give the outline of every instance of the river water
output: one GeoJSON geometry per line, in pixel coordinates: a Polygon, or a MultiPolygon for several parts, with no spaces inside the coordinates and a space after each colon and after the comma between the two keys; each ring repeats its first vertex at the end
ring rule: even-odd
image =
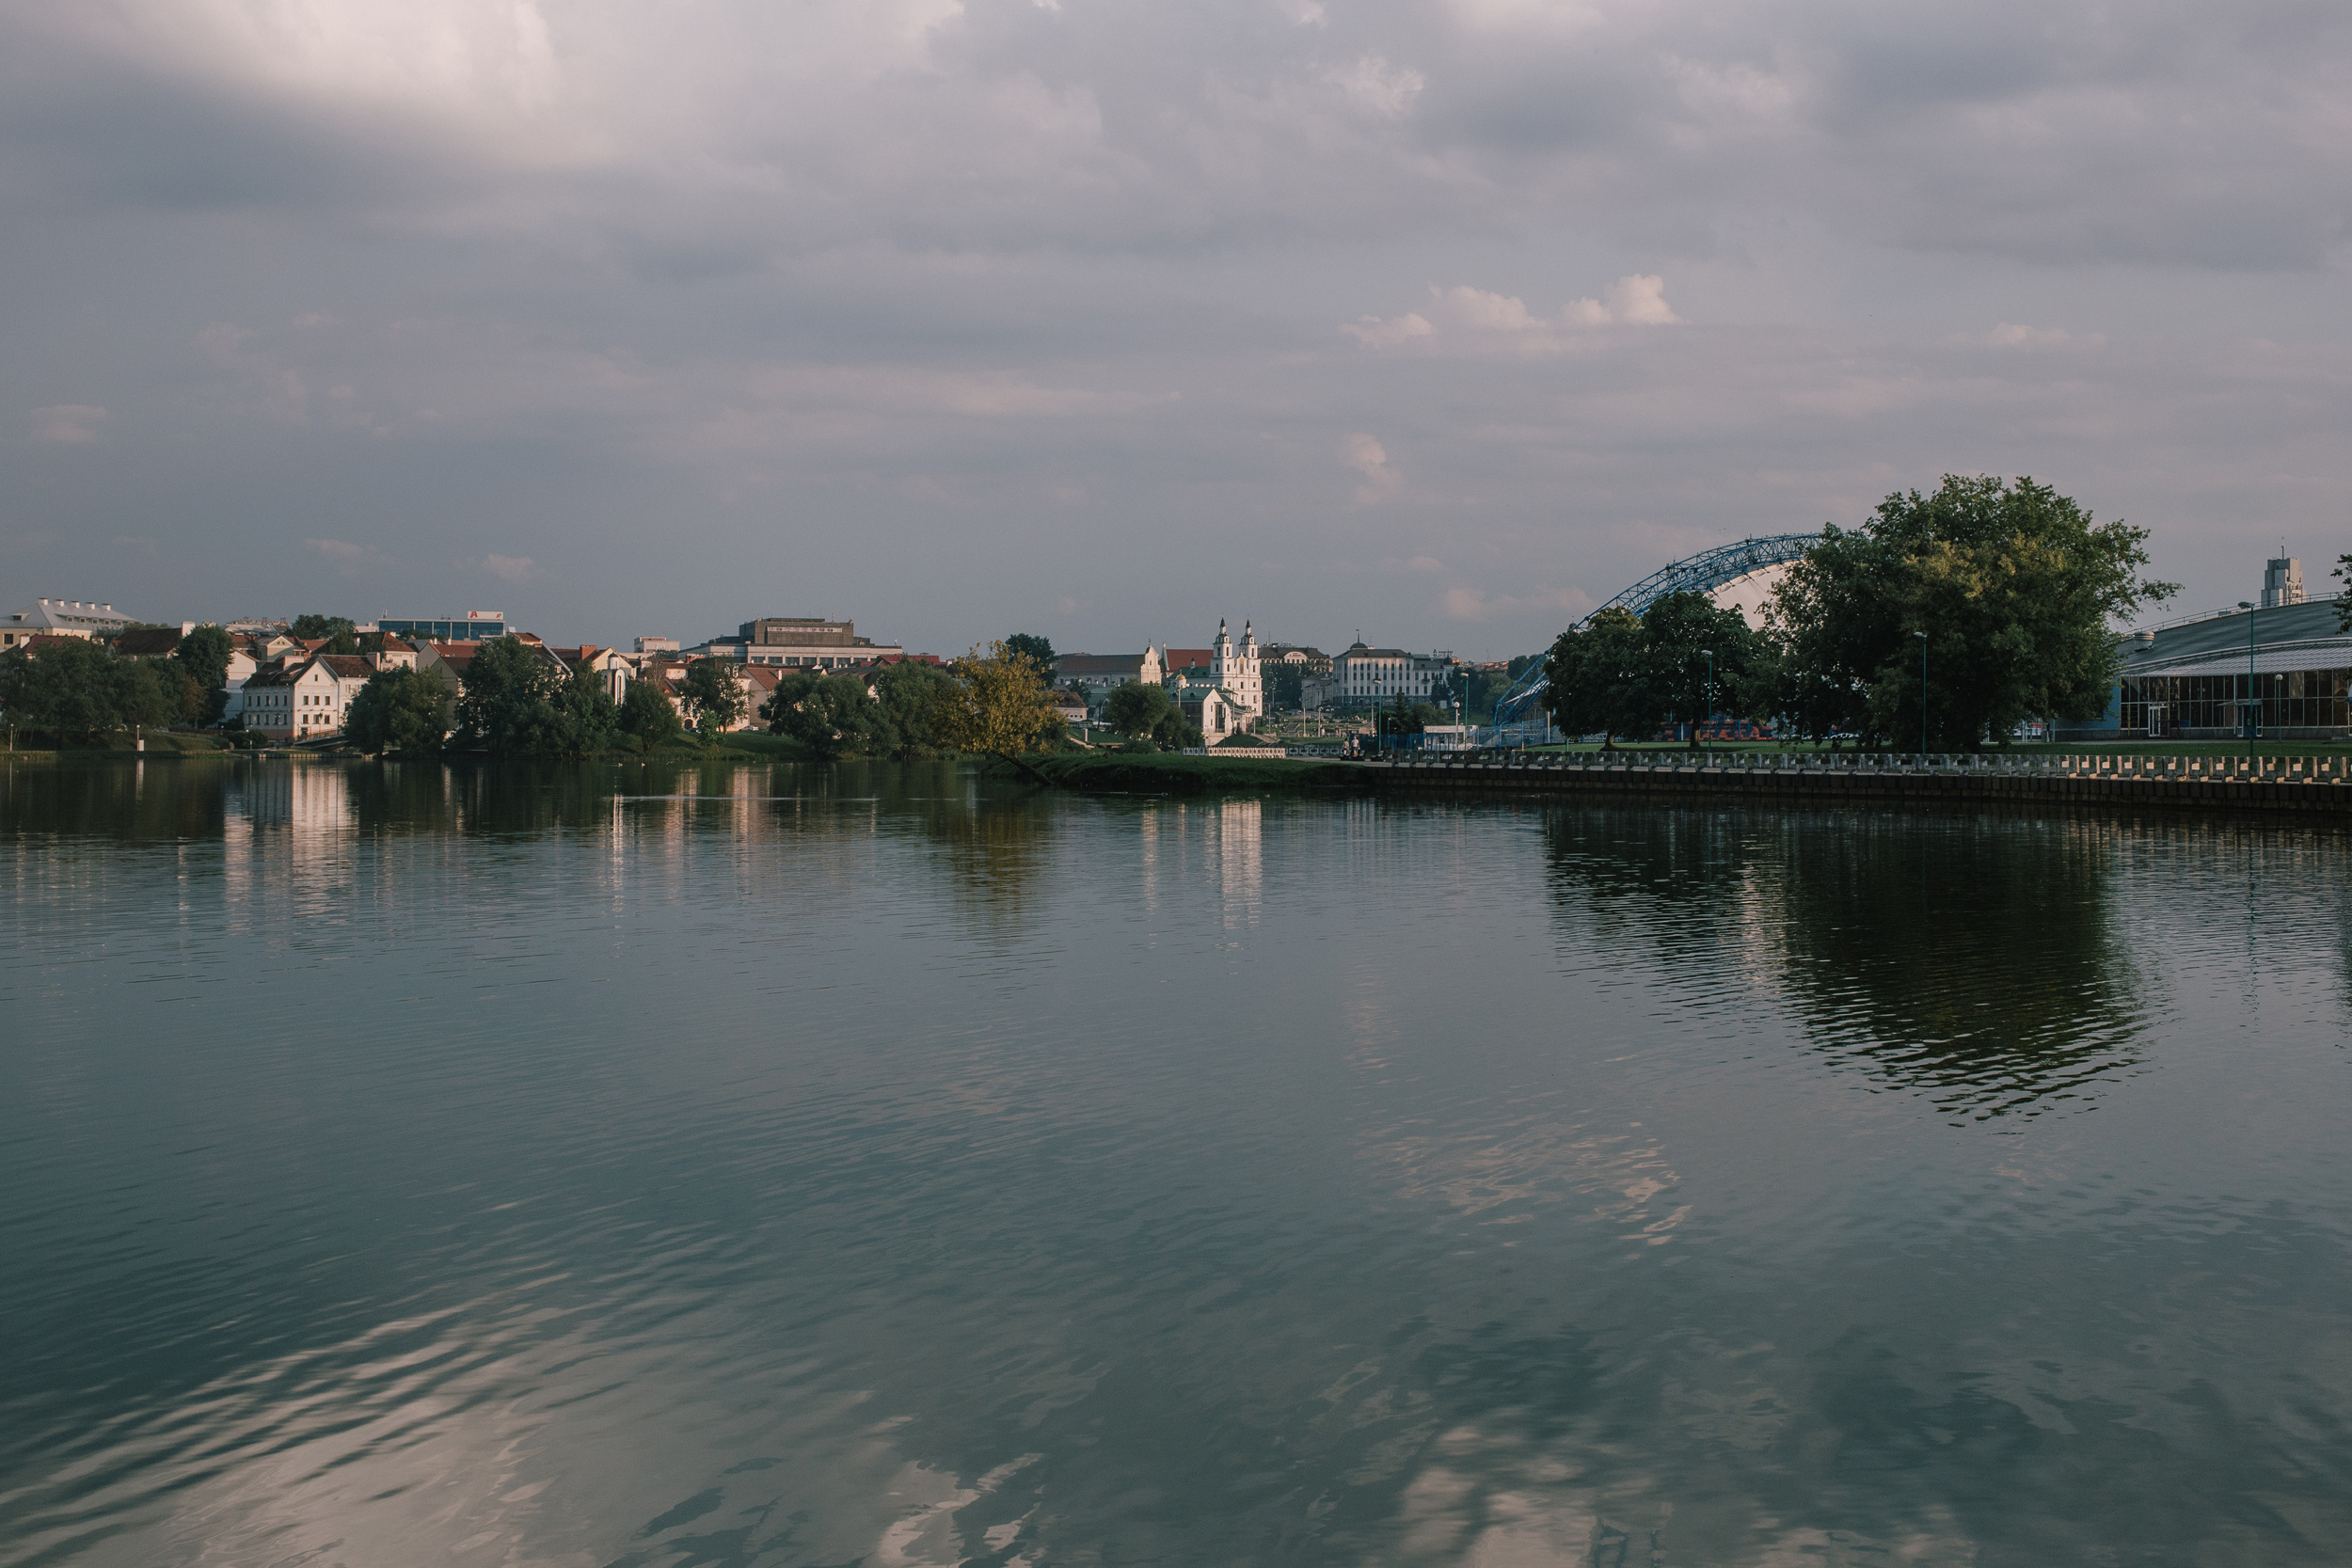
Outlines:
{"type": "Polygon", "coordinates": [[[24,1564],[672,1565],[1294,1563],[1665,1564],[2317,1563],[2352,1556],[2352,883],[2336,830],[2196,818],[1083,799],[1019,794],[951,766],[508,769],[242,762],[13,768],[0,784],[0,1560],[24,1564]]]}

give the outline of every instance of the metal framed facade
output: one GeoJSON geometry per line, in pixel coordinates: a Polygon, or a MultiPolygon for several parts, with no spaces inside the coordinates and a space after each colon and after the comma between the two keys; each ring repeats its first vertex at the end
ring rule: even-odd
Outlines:
{"type": "Polygon", "coordinates": [[[2352,699],[2352,670],[2335,669],[2227,674],[2152,674],[2125,677],[2122,683],[2119,729],[2156,737],[2207,734],[2217,736],[2242,735],[2250,692],[2256,726],[2265,731],[2330,732],[2352,728],[2348,699],[2352,699]]]}

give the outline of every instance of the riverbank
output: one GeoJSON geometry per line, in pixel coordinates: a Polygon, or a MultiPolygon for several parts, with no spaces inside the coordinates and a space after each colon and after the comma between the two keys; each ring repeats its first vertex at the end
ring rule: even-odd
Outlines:
{"type": "Polygon", "coordinates": [[[1319,759],[1238,758],[1174,753],[1081,752],[1051,754],[1034,762],[1038,771],[1058,787],[1092,794],[1192,796],[1220,793],[1319,792],[1359,790],[1366,785],[1366,769],[1359,764],[1319,759]]]}

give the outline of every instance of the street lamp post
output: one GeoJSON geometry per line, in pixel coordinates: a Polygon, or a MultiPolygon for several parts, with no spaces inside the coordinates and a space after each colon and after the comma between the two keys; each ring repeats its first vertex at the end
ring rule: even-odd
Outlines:
{"type": "Polygon", "coordinates": [[[2247,754],[2250,764],[2254,757],[2258,727],[2255,689],[2256,634],[2254,610],[2256,607],[2252,602],[2239,601],[2238,606],[2249,612],[2249,681],[2246,714],[2247,754]]]}
{"type": "Polygon", "coordinates": [[[1913,634],[1920,641],[1921,653],[1921,754],[1924,759],[1928,750],[1928,636],[1924,631],[1913,634]]]}
{"type": "Polygon", "coordinates": [[[1706,659],[1708,668],[1706,693],[1703,705],[1702,723],[1711,721],[1714,675],[1713,656],[1711,650],[1703,650],[1703,656],[1706,659]]]}

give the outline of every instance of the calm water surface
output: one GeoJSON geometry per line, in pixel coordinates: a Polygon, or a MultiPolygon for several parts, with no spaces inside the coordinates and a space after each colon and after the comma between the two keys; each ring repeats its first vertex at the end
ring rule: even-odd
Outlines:
{"type": "Polygon", "coordinates": [[[14,768],[0,799],[0,1560],[26,1564],[1594,1564],[2325,1563],[2352,1558],[2352,887],[2336,831],[2199,820],[1073,800],[1000,791],[950,766],[538,771],[243,763],[14,768]]]}

